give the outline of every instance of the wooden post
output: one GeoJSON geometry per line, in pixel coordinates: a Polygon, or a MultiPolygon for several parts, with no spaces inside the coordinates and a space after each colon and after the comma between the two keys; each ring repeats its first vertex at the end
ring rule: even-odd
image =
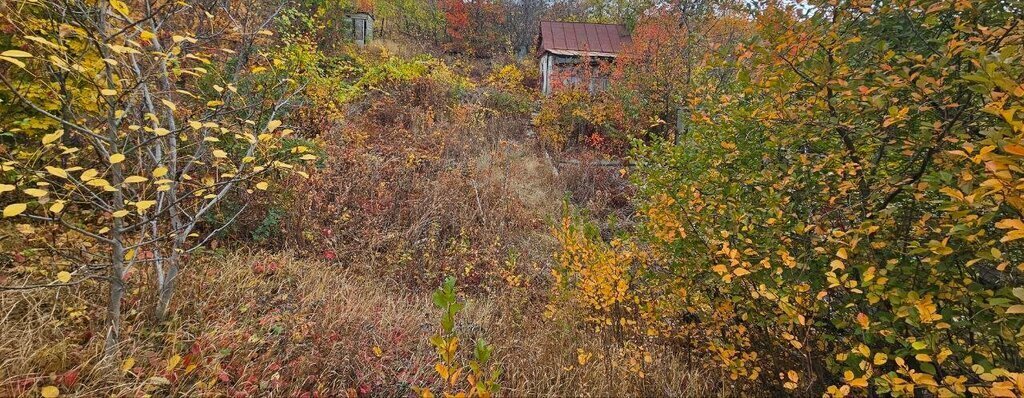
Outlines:
{"type": "Polygon", "coordinates": [[[676,111],[676,132],[674,138],[674,144],[679,145],[680,141],[680,137],[688,132],[688,126],[687,126],[684,108],[681,106],[677,106],[676,111]]]}

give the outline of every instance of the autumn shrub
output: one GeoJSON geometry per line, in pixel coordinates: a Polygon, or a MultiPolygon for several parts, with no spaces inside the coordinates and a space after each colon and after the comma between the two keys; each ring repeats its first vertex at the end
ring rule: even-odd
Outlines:
{"type": "Polygon", "coordinates": [[[1018,9],[1003,2],[894,1],[881,3],[814,2],[812,11],[773,6],[753,13],[755,35],[729,51],[719,65],[734,68],[737,77],[694,98],[703,105],[687,117],[691,130],[676,144],[669,139],[637,144],[634,154],[639,225],[608,238],[588,231],[587,222],[568,218],[555,232],[562,245],[557,273],[562,300],[585,304],[593,327],[613,331],[621,343],[656,347],[681,343],[718,367],[725,391],[845,395],[1017,396],[1024,393],[1021,357],[1024,316],[1021,260],[1020,175],[1022,123],[1014,117],[1024,97],[1019,56],[1023,42],[1018,9]]]}
{"type": "Polygon", "coordinates": [[[264,26],[274,17],[270,7],[255,6],[242,18],[229,7],[210,11],[182,2],[152,11],[146,2],[128,1],[78,3],[15,1],[2,4],[3,43],[0,97],[4,105],[0,126],[11,138],[0,151],[2,155],[4,224],[15,223],[48,229],[58,226],[63,236],[59,242],[33,247],[61,254],[61,270],[55,274],[29,274],[0,288],[43,288],[74,284],[105,284],[110,294],[95,297],[107,305],[107,355],[114,358],[119,341],[122,298],[132,287],[123,279],[137,267],[157,275],[153,316],[161,321],[170,317],[170,305],[184,257],[208,243],[232,223],[245,206],[230,214],[225,213],[227,198],[258,195],[284,174],[301,174],[301,164],[312,159],[302,145],[286,146],[294,131],[280,119],[290,108],[301,81],[301,63],[276,57],[272,50],[281,45],[264,26]],[[204,12],[203,22],[186,16],[204,12]]]}
{"type": "Polygon", "coordinates": [[[681,116],[700,106],[705,91],[731,79],[731,69],[720,65],[721,59],[730,59],[735,44],[750,37],[748,20],[737,1],[708,1],[695,3],[689,12],[673,7],[660,7],[653,9],[639,21],[631,36],[632,44],[624,48],[609,69],[609,87],[600,100],[599,120],[614,134],[622,137],[648,140],[654,137],[673,139],[679,134],[685,134],[685,124],[679,125],[681,116]]]}
{"type": "Polygon", "coordinates": [[[532,119],[542,143],[555,152],[567,152],[595,150],[612,156],[625,156],[628,152],[630,140],[637,137],[631,135],[614,122],[614,113],[622,111],[615,106],[618,100],[609,96],[607,92],[590,92],[577,88],[563,88],[540,100],[540,109],[532,119]]]}
{"type": "Polygon", "coordinates": [[[537,132],[542,141],[552,148],[560,151],[568,149],[570,145],[578,143],[582,137],[593,131],[587,117],[592,102],[589,93],[583,90],[567,89],[557,91],[542,100],[540,110],[533,121],[537,128],[537,132]]]}
{"type": "Polygon", "coordinates": [[[484,80],[488,88],[493,89],[485,94],[485,98],[481,101],[482,105],[504,115],[527,115],[533,110],[536,91],[529,84],[527,74],[534,72],[520,64],[510,63],[493,70],[486,76],[484,80]]]}
{"type": "MultiPolygon", "coordinates": [[[[534,235],[543,235],[544,227],[537,213],[529,211],[518,195],[514,165],[509,158],[526,149],[507,141],[525,133],[525,116],[489,108],[484,93],[443,61],[427,57],[405,59],[359,52],[337,57],[307,89],[308,103],[295,112],[296,124],[316,129],[314,141],[324,151],[309,179],[292,179],[288,190],[243,223],[239,231],[257,231],[261,237],[271,235],[263,244],[302,248],[312,255],[371,269],[383,276],[425,288],[443,275],[458,274],[469,289],[488,289],[502,285],[497,270],[511,252],[530,253],[534,259],[538,248],[527,241],[534,235]]],[[[503,90],[526,96],[521,87],[503,86],[503,90]]]]}
{"type": "MultiPolygon", "coordinates": [[[[465,307],[465,303],[458,300],[455,287],[455,278],[449,276],[432,295],[433,304],[441,311],[440,332],[428,339],[438,355],[434,368],[440,380],[440,388],[444,396],[461,396],[487,398],[498,392],[500,387],[498,383],[501,371],[492,361],[493,347],[480,336],[472,344],[472,355],[463,355],[458,334],[455,329],[456,317],[465,307]]],[[[417,392],[424,398],[435,396],[429,387],[420,387],[417,392]]]]}
{"type": "Polygon", "coordinates": [[[603,139],[606,152],[625,156],[632,140],[674,139],[686,133],[686,122],[693,109],[701,107],[702,95],[731,80],[734,70],[721,65],[721,60],[735,57],[731,50],[740,41],[750,36],[749,23],[740,2],[721,0],[695,2],[688,11],[672,3],[651,7],[631,32],[631,41],[612,62],[584,58],[577,66],[552,72],[552,95],[543,102],[537,121],[543,138],[558,148],[582,144],[584,137],[597,136],[603,139]],[[584,82],[600,75],[608,81],[607,88],[584,94],[585,87],[566,85],[566,75],[574,75],[584,82]]]}

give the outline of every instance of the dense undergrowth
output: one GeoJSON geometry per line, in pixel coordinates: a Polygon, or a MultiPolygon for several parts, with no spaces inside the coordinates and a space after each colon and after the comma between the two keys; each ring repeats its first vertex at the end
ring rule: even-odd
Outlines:
{"type": "MultiPolygon", "coordinates": [[[[1024,296],[1020,246],[1022,125],[1015,115],[1021,108],[1022,90],[1020,9],[1001,2],[813,2],[819,9],[769,8],[735,30],[735,13],[711,13],[695,16],[708,35],[694,37],[692,31],[667,29],[656,21],[637,33],[656,40],[657,46],[634,46],[631,56],[613,67],[622,77],[601,95],[565,94],[548,99],[553,109],[569,105],[574,118],[544,120],[555,137],[574,137],[580,125],[629,140],[638,219],[609,233],[598,229],[586,215],[568,214],[557,234],[562,247],[557,274],[564,298],[586,306],[593,327],[611,331],[639,350],[671,341],[716,364],[718,373],[740,391],[838,396],[857,395],[1016,396],[1024,392],[1024,296]],[[665,95],[682,97],[675,107],[662,101],[665,95]],[[607,109],[620,109],[624,118],[607,118],[607,109]],[[634,129],[649,121],[652,128],[634,129]]],[[[663,16],[669,23],[694,16],[667,11],[663,16]]]]}
{"type": "MultiPolygon", "coordinates": [[[[64,287],[4,291],[3,304],[0,387],[5,395],[31,395],[51,386],[68,395],[227,395],[388,396],[477,390],[468,356],[475,338],[487,340],[499,395],[603,395],[607,393],[673,395],[698,392],[710,387],[686,356],[643,354],[613,343],[613,336],[593,332],[575,316],[546,313],[550,288],[549,260],[556,243],[549,230],[564,203],[607,212],[624,203],[619,171],[555,165],[528,134],[533,100],[530,68],[514,62],[496,66],[476,65],[473,78],[462,65],[427,56],[399,57],[380,47],[346,50],[331,57],[300,43],[282,47],[282,61],[294,67],[304,84],[303,96],[283,119],[316,159],[301,175],[279,176],[265,195],[243,192],[229,196],[209,217],[223,220],[244,209],[228,227],[215,233],[207,248],[185,256],[170,320],[158,323],[149,316],[156,276],[142,267],[125,275],[123,334],[116,359],[104,359],[104,307],[92,298],[104,295],[104,285],[87,280],[64,287]],[[452,365],[463,372],[447,384],[434,366],[441,362],[429,340],[442,316],[430,303],[430,293],[446,276],[454,276],[467,307],[459,314],[452,336],[462,341],[452,365]],[[275,248],[284,254],[250,253],[248,247],[275,248]]],[[[9,285],[45,278],[61,267],[43,265],[60,257],[45,248],[68,237],[61,229],[10,223],[3,245],[10,255],[2,278],[9,285]]]]}
{"type": "MultiPolygon", "coordinates": [[[[427,338],[438,332],[439,311],[430,304],[430,293],[445,276],[455,276],[466,307],[458,316],[453,333],[469,351],[474,338],[484,338],[491,348],[499,395],[695,394],[711,387],[690,356],[670,355],[667,347],[638,352],[614,343],[614,336],[594,332],[574,315],[550,314],[548,260],[557,243],[548,232],[563,203],[605,210],[619,172],[562,166],[560,175],[526,135],[530,119],[521,104],[530,102],[519,65],[502,65],[475,82],[450,70],[442,60],[425,57],[402,59],[372,50],[315,62],[327,65],[308,87],[308,99],[287,121],[307,138],[321,159],[302,177],[278,180],[281,189],[269,196],[238,196],[223,205],[230,210],[246,200],[249,210],[212,242],[213,249],[197,252],[187,259],[170,321],[156,324],[148,315],[154,276],[143,269],[126,277],[130,289],[124,304],[124,340],[117,360],[104,362],[102,341],[92,331],[103,328],[103,307],[89,298],[103,294],[103,285],[88,282],[54,289],[3,292],[4,305],[1,386],[5,394],[19,396],[53,385],[65,394],[172,395],[404,396],[423,391],[469,391],[467,367],[459,382],[445,383],[434,368],[439,360],[427,338]],[[248,245],[279,248],[284,253],[249,252],[248,245]]],[[[12,231],[4,246],[14,254],[4,276],[9,283],[32,275],[51,257],[34,237],[12,231]]]]}
{"type": "Polygon", "coordinates": [[[5,214],[0,229],[0,396],[761,396],[1018,396],[1024,391],[1024,291],[1022,285],[1021,163],[1024,155],[1021,10],[1004,1],[810,1],[811,7],[726,1],[636,3],[630,18],[634,42],[614,62],[560,72],[609,76],[608,90],[594,93],[556,78],[554,94],[541,97],[533,58],[517,59],[495,37],[501,14],[492,3],[291,3],[280,9],[258,2],[251,8],[177,4],[178,10],[209,12],[209,24],[182,13],[155,13],[164,24],[136,25],[137,9],[124,2],[74,3],[26,2],[0,24],[2,88],[0,190],[5,214]],[[346,41],[332,7],[348,11],[367,6],[401,22],[404,34],[360,48],[346,41]],[[120,44],[98,40],[94,29],[120,44]]]}

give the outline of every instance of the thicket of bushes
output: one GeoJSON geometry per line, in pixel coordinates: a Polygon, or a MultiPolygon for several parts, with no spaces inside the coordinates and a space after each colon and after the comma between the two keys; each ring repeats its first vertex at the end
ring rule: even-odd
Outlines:
{"type": "MultiPolygon", "coordinates": [[[[1024,104],[1021,10],[1005,2],[894,1],[890,2],[812,2],[814,9],[774,7],[755,11],[749,34],[697,64],[689,84],[670,92],[687,112],[686,129],[662,134],[649,130],[636,138],[631,158],[638,166],[631,175],[641,216],[635,228],[618,230],[614,238],[602,237],[581,217],[568,216],[556,233],[562,245],[557,275],[562,299],[589,309],[591,324],[616,336],[621,344],[642,347],[680,347],[715,365],[731,388],[834,395],[961,395],[1014,396],[1024,393],[1024,287],[1020,177],[1024,124],[1015,116],[1024,104]]],[[[713,25],[721,15],[710,12],[703,21],[713,25]]]]}
{"type": "Polygon", "coordinates": [[[517,253],[535,252],[527,237],[543,231],[543,224],[518,195],[514,180],[522,178],[507,159],[517,150],[509,141],[523,136],[526,127],[523,115],[532,95],[522,84],[525,75],[514,63],[497,69],[479,87],[444,61],[427,56],[405,59],[371,51],[352,56],[332,57],[322,56],[311,64],[323,65],[308,87],[308,101],[296,111],[296,122],[308,136],[314,137],[323,160],[309,171],[309,179],[293,179],[281,195],[271,199],[236,226],[236,232],[258,234],[263,244],[304,248],[310,256],[324,257],[342,264],[359,264],[376,268],[381,275],[424,288],[432,287],[445,275],[457,274],[465,279],[464,290],[502,286],[498,271],[517,253]],[[509,235],[501,231],[523,231],[509,235]]]}
{"type": "Polygon", "coordinates": [[[2,246],[9,255],[0,266],[0,394],[167,394],[402,395],[425,391],[521,395],[686,395],[731,394],[1013,396],[1024,394],[1024,297],[1020,176],[1024,147],[1021,9],[1004,1],[813,2],[806,10],[780,4],[751,9],[726,1],[695,2],[686,14],[671,6],[650,11],[635,29],[635,43],[611,66],[611,89],[597,95],[569,89],[542,100],[534,94],[535,67],[511,62],[491,68],[427,56],[399,57],[378,46],[360,50],[333,42],[327,55],[316,46],[333,36],[307,37],[317,24],[297,8],[286,10],[282,37],[261,30],[274,9],[246,9],[245,18],[214,6],[216,24],[184,18],[156,33],[130,22],[140,14],[121,2],[74,3],[88,19],[106,15],[133,34],[104,42],[86,34],[88,23],[49,31],[40,21],[69,14],[45,13],[35,1],[0,26],[22,50],[0,51],[4,103],[20,103],[2,115],[0,195],[5,198],[2,246]],[[534,123],[547,148],[574,149],[568,162],[546,159],[524,140],[536,100],[543,103],[534,123]],[[149,315],[164,300],[167,264],[186,266],[171,316],[149,315]],[[160,166],[164,148],[185,148],[193,176],[160,166]],[[193,206],[150,205],[169,183],[184,189],[193,206]],[[451,274],[473,298],[464,306],[447,283],[430,304],[426,293],[451,274]],[[184,208],[196,228],[144,217],[184,208]],[[230,253],[249,243],[291,251],[286,255],[230,253]],[[590,167],[590,162],[627,154],[623,167],[590,167]],[[25,99],[66,117],[44,116],[25,99]],[[260,172],[237,175],[258,159],[260,172]],[[118,313],[98,305],[111,296],[118,313]],[[111,133],[86,146],[95,130],[111,133]],[[212,50],[239,42],[243,51],[212,50]],[[564,218],[546,221],[564,203],[564,218]]]}

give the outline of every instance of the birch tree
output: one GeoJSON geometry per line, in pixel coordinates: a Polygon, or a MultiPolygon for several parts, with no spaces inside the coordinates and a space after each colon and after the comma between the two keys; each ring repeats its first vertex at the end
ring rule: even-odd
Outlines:
{"type": "Polygon", "coordinates": [[[121,303],[127,289],[126,273],[135,268],[155,272],[156,320],[166,320],[184,256],[205,244],[246,209],[215,217],[225,200],[235,195],[268,190],[273,176],[299,172],[294,163],[315,159],[303,146],[289,145],[291,132],[279,119],[303,87],[288,77],[287,63],[269,56],[261,50],[272,42],[271,22],[283,6],[217,2],[36,0],[8,0],[2,6],[4,36],[0,46],[0,96],[6,109],[0,125],[15,140],[3,153],[0,205],[5,219],[60,225],[72,238],[91,241],[104,250],[87,253],[63,253],[74,257],[75,268],[58,273],[55,281],[35,286],[15,286],[6,288],[27,288],[73,284],[93,277],[107,282],[106,355],[114,354],[120,337],[121,303]]]}

